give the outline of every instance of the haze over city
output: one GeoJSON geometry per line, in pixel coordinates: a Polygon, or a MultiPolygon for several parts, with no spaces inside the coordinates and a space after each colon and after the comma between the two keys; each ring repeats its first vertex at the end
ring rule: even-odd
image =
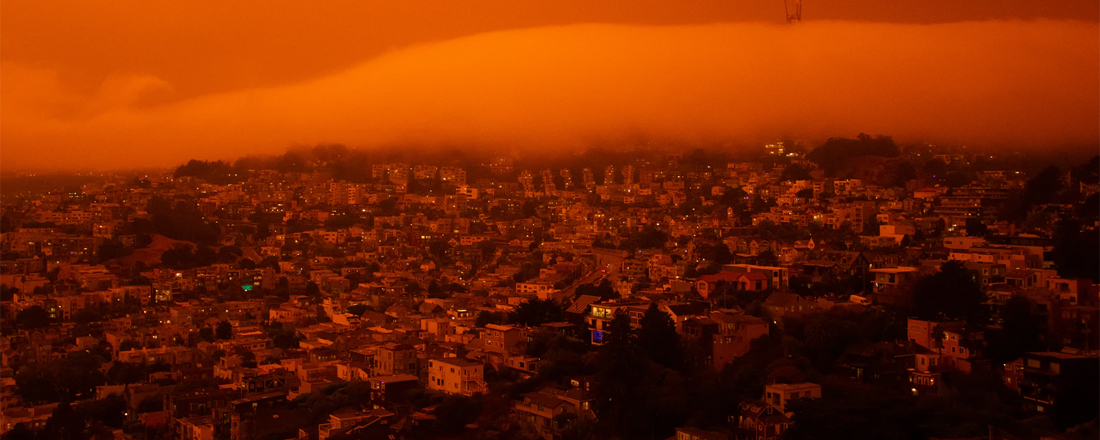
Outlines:
{"type": "Polygon", "coordinates": [[[539,3],[510,0],[87,2],[44,0],[0,4],[0,436],[4,440],[842,440],[1095,440],[1100,434],[1100,8],[1096,1],[972,0],[565,0],[539,3]]]}

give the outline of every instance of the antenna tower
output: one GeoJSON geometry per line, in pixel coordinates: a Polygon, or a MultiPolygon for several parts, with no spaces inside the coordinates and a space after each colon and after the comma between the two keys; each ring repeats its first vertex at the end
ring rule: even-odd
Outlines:
{"type": "Polygon", "coordinates": [[[786,20],[787,24],[792,24],[801,22],[802,0],[784,0],[786,20]]]}

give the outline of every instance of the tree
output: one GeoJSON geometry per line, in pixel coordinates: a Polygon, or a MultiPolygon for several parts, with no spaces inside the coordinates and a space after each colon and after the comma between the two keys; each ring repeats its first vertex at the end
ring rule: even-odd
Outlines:
{"type": "Polygon", "coordinates": [[[800,383],[806,381],[806,376],[796,364],[788,358],[782,358],[768,365],[767,370],[766,383],[770,384],[779,383],[800,383]]]}
{"type": "Polygon", "coordinates": [[[1040,318],[1032,313],[1032,303],[1027,297],[1020,295],[1014,295],[1003,306],[1000,313],[1002,320],[1001,331],[989,335],[988,355],[999,363],[1007,363],[1019,358],[1025,353],[1031,351],[1038,351],[1043,348],[1040,338],[1041,332],[1039,322],[1040,318]]]}
{"type": "Polygon", "coordinates": [[[1100,230],[1094,229],[1084,230],[1081,226],[1081,222],[1075,219],[1064,219],[1056,222],[1054,234],[1054,260],[1059,276],[1065,278],[1088,278],[1100,283],[1100,230]]]}
{"type": "Polygon", "coordinates": [[[346,308],[346,312],[352,314],[356,316],[362,316],[366,311],[371,310],[371,307],[365,304],[354,304],[346,308]]]}
{"type": "Polygon", "coordinates": [[[106,426],[117,429],[121,429],[125,418],[124,413],[127,407],[126,400],[118,394],[110,394],[104,398],[90,401],[81,402],[77,407],[77,411],[87,416],[90,420],[97,421],[106,426]]]}
{"type": "Polygon", "coordinates": [[[1024,201],[1028,206],[1051,203],[1064,187],[1062,179],[1062,172],[1057,166],[1049,166],[1041,171],[1035,176],[1028,181],[1025,185],[1024,201]]]}
{"type": "Polygon", "coordinates": [[[14,287],[10,287],[6,285],[0,285],[0,301],[12,301],[15,295],[21,291],[19,289],[14,287]]]}
{"type": "Polygon", "coordinates": [[[509,313],[508,318],[509,322],[526,326],[538,326],[545,323],[554,322],[558,322],[562,320],[562,306],[552,299],[541,300],[534,298],[517,306],[514,310],[509,313]]]}
{"type": "Polygon", "coordinates": [[[621,435],[638,431],[644,416],[644,403],[647,399],[644,388],[649,362],[646,355],[633,341],[633,332],[628,314],[621,309],[616,311],[614,317],[606,328],[605,344],[597,355],[598,370],[594,384],[595,401],[599,422],[612,432],[621,435]]]}
{"type": "Polygon", "coordinates": [[[135,410],[138,414],[143,413],[159,411],[163,410],[163,401],[164,399],[158,396],[150,396],[143,399],[137,406],[135,410]]]}
{"type": "Polygon", "coordinates": [[[205,161],[192,159],[184,165],[177,167],[174,173],[175,178],[184,177],[193,177],[207,181],[207,182],[221,185],[239,182],[243,176],[239,176],[233,169],[229,163],[222,161],[205,161]]]}
{"type": "Polygon", "coordinates": [[[895,187],[905,187],[908,182],[917,178],[916,168],[914,166],[911,162],[906,161],[898,164],[895,168],[890,181],[890,186],[895,187]]]}
{"type": "Polygon", "coordinates": [[[4,434],[5,440],[34,440],[36,437],[36,433],[27,426],[26,423],[21,422],[16,424],[13,428],[4,434]]]}
{"type": "Polygon", "coordinates": [[[214,330],[208,326],[207,326],[200,329],[199,334],[202,340],[207,342],[212,343],[216,340],[216,336],[214,330]]]}
{"type": "Polygon", "coordinates": [[[432,280],[429,284],[428,289],[427,288],[429,298],[447,298],[447,296],[443,290],[443,289],[436,280],[432,280]]]}
{"type": "Polygon", "coordinates": [[[451,436],[461,434],[467,424],[471,423],[478,415],[481,411],[481,406],[479,401],[471,397],[451,394],[447,396],[438,406],[436,410],[437,417],[435,424],[440,433],[447,436],[451,436]]]}
{"type": "Polygon", "coordinates": [[[782,438],[797,440],[827,438],[863,440],[927,438],[928,433],[920,425],[920,415],[915,410],[912,397],[885,387],[878,387],[856,382],[841,386],[824,388],[820,399],[799,399],[787,404],[794,414],[791,427],[782,438]]]}
{"type": "Polygon", "coordinates": [[[682,350],[679,335],[676,330],[676,324],[666,312],[660,310],[656,303],[651,303],[641,320],[638,332],[638,343],[648,354],[653,361],[667,368],[678,369],[682,364],[682,350]]]}
{"type": "Polygon", "coordinates": [[[808,170],[797,164],[789,164],[783,171],[780,178],[783,181],[811,180],[811,177],[808,170]]]}
{"type": "Polygon", "coordinates": [[[931,330],[932,334],[932,338],[937,351],[937,355],[942,359],[942,355],[943,341],[945,337],[945,330],[942,323],[937,323],[931,330]]]}
{"type": "Polygon", "coordinates": [[[984,303],[986,296],[976,278],[960,261],[951,260],[942,264],[939,272],[919,279],[914,287],[913,298],[913,309],[919,318],[930,321],[937,321],[943,319],[965,319],[968,324],[976,326],[984,325],[986,320],[984,303]]]}
{"type": "Polygon", "coordinates": [[[217,241],[220,234],[220,229],[216,224],[207,222],[194,200],[186,199],[175,200],[175,204],[158,196],[153,196],[147,206],[147,210],[151,216],[152,223],[157,233],[173,239],[193,242],[203,244],[211,244],[217,241]]]}
{"type": "Polygon", "coordinates": [[[32,368],[28,366],[22,366],[15,375],[16,387],[17,393],[25,400],[33,403],[54,401],[58,398],[54,383],[55,379],[52,374],[44,369],[38,368],[32,368]]]}
{"type": "Polygon", "coordinates": [[[15,323],[21,328],[31,330],[49,326],[50,320],[48,313],[41,306],[32,306],[24,309],[17,313],[15,323]]]}
{"type": "Polygon", "coordinates": [[[79,324],[88,324],[94,322],[99,322],[103,320],[102,314],[95,310],[86,308],[82,309],[73,315],[73,321],[79,324]]]}
{"type": "Polygon", "coordinates": [[[86,431],[87,420],[85,416],[78,412],[67,402],[62,402],[54,411],[49,419],[46,421],[43,434],[47,436],[46,438],[54,438],[64,440],[70,440],[85,439],[89,437],[86,431]]]}
{"type": "Polygon", "coordinates": [[[586,295],[597,296],[601,298],[601,301],[606,301],[612,299],[617,299],[621,297],[614,289],[610,281],[606,279],[598,286],[594,285],[590,283],[581,285],[577,287],[576,292],[577,296],[586,295]]]}
{"type": "Polygon", "coordinates": [[[251,270],[256,269],[257,265],[254,261],[248,258],[242,258],[237,262],[239,267],[246,270],[251,270]]]}
{"type": "Polygon", "coordinates": [[[486,311],[480,311],[476,319],[475,326],[479,328],[483,328],[489,324],[499,324],[504,322],[504,317],[498,313],[494,313],[486,311]]]}
{"type": "Polygon", "coordinates": [[[220,321],[217,325],[215,329],[215,333],[218,339],[229,340],[227,339],[232,339],[233,325],[227,321],[220,321]]]}
{"type": "Polygon", "coordinates": [[[989,235],[989,228],[980,219],[974,218],[967,218],[965,226],[966,235],[970,237],[984,237],[989,235]]]}
{"type": "Polygon", "coordinates": [[[890,136],[879,135],[874,137],[861,133],[855,139],[839,138],[830,138],[821,146],[807,154],[807,158],[821,166],[827,175],[834,175],[847,165],[851,163],[851,159],[862,156],[896,157],[899,153],[899,149],[890,136]]]}
{"type": "Polygon", "coordinates": [[[757,255],[756,259],[758,264],[764,266],[777,266],[779,263],[778,258],[773,251],[769,250],[765,250],[757,255]]]}
{"type": "Polygon", "coordinates": [[[306,285],[305,294],[312,298],[320,298],[321,292],[317,283],[313,281],[309,281],[306,285]]]}
{"type": "Polygon", "coordinates": [[[104,242],[97,248],[97,257],[99,261],[106,261],[125,256],[129,253],[129,249],[118,241],[112,239],[104,242]]]}

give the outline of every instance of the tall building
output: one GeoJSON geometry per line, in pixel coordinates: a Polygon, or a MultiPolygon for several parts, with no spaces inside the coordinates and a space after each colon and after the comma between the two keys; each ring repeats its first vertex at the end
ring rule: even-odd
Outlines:
{"type": "Polygon", "coordinates": [[[566,168],[562,168],[559,172],[564,181],[563,185],[563,189],[567,191],[572,190],[574,186],[572,178],[572,174],[570,170],[566,168]]]}
{"type": "Polygon", "coordinates": [[[621,172],[622,172],[624,184],[629,185],[633,183],[633,179],[635,168],[633,165],[628,165],[623,168],[621,172]]]}
{"type": "Polygon", "coordinates": [[[550,168],[542,171],[541,175],[544,191],[546,194],[550,194],[556,191],[556,187],[553,174],[550,168]]]}
{"type": "Polygon", "coordinates": [[[518,178],[520,184],[525,192],[531,192],[535,191],[534,181],[534,177],[527,170],[523,170],[520,174],[518,178]]]}

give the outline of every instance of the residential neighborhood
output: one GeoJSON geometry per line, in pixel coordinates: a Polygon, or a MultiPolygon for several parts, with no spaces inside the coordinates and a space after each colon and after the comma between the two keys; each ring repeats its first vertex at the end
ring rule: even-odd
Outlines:
{"type": "Polygon", "coordinates": [[[78,186],[3,192],[0,282],[2,417],[3,438],[233,439],[546,439],[637,438],[691,440],[846,438],[1093,438],[1097,435],[1100,317],[1097,158],[1070,168],[1010,168],[1022,162],[925,145],[898,147],[889,137],[834,139],[815,149],[777,141],[744,158],[699,150],[634,150],[539,162],[502,155],[389,159],[336,145],[231,163],[193,161],[167,172],[104,177],[78,186]],[[855,422],[839,431],[828,420],[841,413],[855,422]]]}

